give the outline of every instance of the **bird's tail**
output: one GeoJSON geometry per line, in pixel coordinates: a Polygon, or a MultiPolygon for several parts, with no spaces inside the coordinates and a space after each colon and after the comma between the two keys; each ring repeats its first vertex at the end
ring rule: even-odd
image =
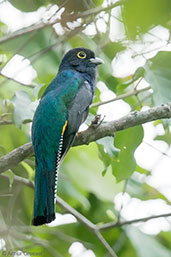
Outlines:
{"type": "Polygon", "coordinates": [[[33,215],[32,224],[36,226],[41,225],[47,223],[49,223],[55,219],[54,200],[55,202],[55,173],[57,172],[51,171],[41,171],[40,173],[38,167],[36,170],[35,187],[34,206],[34,211],[33,215]]]}
{"type": "MultiPolygon", "coordinates": [[[[64,134],[62,134],[59,141],[58,148],[57,152],[49,151],[50,147],[47,147],[46,152],[44,148],[44,154],[42,157],[42,151],[37,151],[37,155],[35,155],[36,159],[36,167],[35,182],[34,205],[34,210],[33,215],[32,224],[36,226],[46,224],[44,223],[49,223],[55,219],[55,202],[57,186],[57,182],[59,170],[59,167],[61,162],[61,158],[63,143],[63,135],[64,134]]],[[[55,147],[51,147],[52,149],[55,147]]],[[[63,129],[62,132],[63,133],[63,129]]]]}

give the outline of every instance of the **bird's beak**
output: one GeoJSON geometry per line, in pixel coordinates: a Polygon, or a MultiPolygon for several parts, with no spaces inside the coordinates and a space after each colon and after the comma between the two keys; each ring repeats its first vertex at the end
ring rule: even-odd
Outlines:
{"type": "Polygon", "coordinates": [[[91,58],[89,59],[91,63],[92,63],[97,65],[105,63],[104,62],[101,58],[95,57],[96,58],[91,58]]]}

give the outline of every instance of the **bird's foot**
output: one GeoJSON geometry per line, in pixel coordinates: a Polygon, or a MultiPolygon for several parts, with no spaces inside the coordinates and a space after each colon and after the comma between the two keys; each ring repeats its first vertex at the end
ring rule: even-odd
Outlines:
{"type": "Polygon", "coordinates": [[[102,119],[101,116],[100,114],[99,114],[95,116],[90,125],[90,127],[94,129],[95,128],[99,127],[103,121],[105,117],[105,115],[102,119]]]}

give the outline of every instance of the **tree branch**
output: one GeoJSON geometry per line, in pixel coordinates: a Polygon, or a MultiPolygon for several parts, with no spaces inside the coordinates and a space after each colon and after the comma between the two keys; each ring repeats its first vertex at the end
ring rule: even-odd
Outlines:
{"type": "Polygon", "coordinates": [[[0,44],[6,43],[5,42],[26,34],[34,31],[38,31],[46,27],[54,25],[56,23],[61,22],[59,21],[61,20],[57,19],[53,22],[43,23],[43,22],[38,24],[32,25],[28,27],[25,27],[21,29],[14,32],[15,33],[8,34],[1,38],[0,40],[0,44]]]}
{"type": "MultiPolygon", "coordinates": [[[[164,104],[160,106],[154,107],[145,111],[136,112],[132,112],[125,116],[117,120],[103,123],[99,126],[95,127],[95,128],[91,126],[86,130],[79,133],[78,134],[74,142],[73,146],[76,146],[84,144],[88,144],[101,138],[108,136],[113,136],[115,132],[148,122],[160,119],[167,119],[171,118],[171,103],[167,103],[169,104],[164,104]]],[[[32,145],[31,143],[26,143],[28,144],[23,145],[18,148],[15,149],[4,156],[3,155],[0,159],[0,173],[16,165],[23,160],[32,154],[33,154],[33,150],[32,145]]]]}
{"type": "Polygon", "coordinates": [[[4,156],[0,158],[0,172],[2,172],[14,166],[15,166],[23,160],[32,154],[33,154],[33,150],[32,145],[31,143],[27,143],[15,149],[4,156]]]}
{"type": "Polygon", "coordinates": [[[171,118],[171,103],[167,104],[163,104],[163,105],[151,108],[145,111],[136,112],[131,112],[128,114],[117,120],[102,123],[101,125],[95,128],[91,126],[85,131],[79,133],[74,143],[74,146],[79,145],[85,144],[89,144],[90,142],[95,141],[106,136],[113,136],[115,132],[139,125],[152,121],[160,119],[171,118]]]}
{"type": "MultiPolygon", "coordinates": [[[[57,23],[60,23],[61,21],[61,19],[56,19],[53,21],[49,21],[46,23],[40,22],[42,23],[32,25],[28,27],[24,28],[14,32],[15,33],[5,35],[5,36],[0,39],[0,44],[2,44],[9,40],[11,40],[20,36],[22,36],[26,34],[34,31],[38,31],[46,27],[52,26],[57,23]]],[[[100,7],[95,8],[91,10],[90,10],[77,14],[70,15],[71,22],[72,21],[76,20],[79,18],[86,18],[89,16],[96,15],[101,12],[103,11],[107,11],[114,8],[119,6],[123,4],[126,1],[122,0],[104,8],[100,7]]]]}

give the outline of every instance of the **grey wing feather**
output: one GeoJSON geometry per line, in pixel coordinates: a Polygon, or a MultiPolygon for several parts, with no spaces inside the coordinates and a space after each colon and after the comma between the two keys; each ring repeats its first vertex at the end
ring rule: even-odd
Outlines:
{"type": "Polygon", "coordinates": [[[83,85],[80,88],[76,96],[72,102],[68,110],[68,115],[67,120],[68,122],[66,130],[64,134],[63,147],[62,152],[62,156],[61,161],[63,160],[65,156],[72,144],[75,138],[77,132],[80,126],[85,120],[87,117],[89,109],[89,105],[91,104],[93,97],[93,93],[91,87],[89,83],[85,81],[83,85]]]}

